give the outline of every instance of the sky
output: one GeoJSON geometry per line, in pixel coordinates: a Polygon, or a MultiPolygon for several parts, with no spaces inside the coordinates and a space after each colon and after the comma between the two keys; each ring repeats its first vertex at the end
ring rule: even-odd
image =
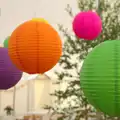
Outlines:
{"type": "Polygon", "coordinates": [[[7,36],[11,34],[11,33],[17,26],[18,25],[25,21],[33,18],[34,16],[35,18],[35,11],[36,13],[36,17],[41,17],[45,19],[52,25],[53,25],[55,28],[58,23],[64,24],[66,27],[70,27],[71,25],[70,17],[69,16],[65,10],[67,4],[70,4],[75,12],[77,10],[77,6],[76,1],[78,0],[0,0],[1,15],[0,18],[0,43],[2,43],[6,37],[7,36]]]}
{"type": "MultiPolygon", "coordinates": [[[[57,30],[57,24],[62,24],[66,27],[71,29],[72,24],[71,21],[71,20],[68,14],[65,10],[65,9],[68,3],[72,7],[74,14],[77,14],[78,10],[77,5],[77,0],[0,0],[1,15],[0,18],[0,44],[3,44],[4,39],[12,33],[12,32],[18,25],[27,20],[29,20],[35,17],[42,18],[46,19],[49,23],[50,24],[57,30]]],[[[53,69],[46,73],[51,77],[55,76],[54,75],[54,69],[58,68],[56,65],[53,69]]],[[[62,41],[64,41],[64,39],[63,38],[60,34],[62,41]]],[[[25,78],[26,80],[26,77],[25,78]]]]}

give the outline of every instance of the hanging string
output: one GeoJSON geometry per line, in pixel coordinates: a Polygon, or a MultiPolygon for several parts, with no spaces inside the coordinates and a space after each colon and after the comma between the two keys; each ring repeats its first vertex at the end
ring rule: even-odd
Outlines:
{"type": "Polygon", "coordinates": [[[101,17],[100,4],[100,0],[96,0],[96,10],[97,12],[100,16],[101,17]]]}
{"type": "Polygon", "coordinates": [[[38,1],[37,0],[33,0],[35,1],[34,8],[34,13],[33,18],[36,18],[37,16],[37,7],[38,1]]]}
{"type": "Polygon", "coordinates": [[[1,7],[0,9],[0,18],[1,16],[1,7]]]}
{"type": "Polygon", "coordinates": [[[36,10],[33,14],[33,18],[36,18],[36,10]]]}
{"type": "Polygon", "coordinates": [[[99,0],[96,0],[96,8],[98,12],[99,10],[99,0]]]}

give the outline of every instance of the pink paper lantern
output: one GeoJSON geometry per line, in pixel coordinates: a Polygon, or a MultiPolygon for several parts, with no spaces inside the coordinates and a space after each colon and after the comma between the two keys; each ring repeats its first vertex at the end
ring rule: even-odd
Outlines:
{"type": "Polygon", "coordinates": [[[88,11],[86,12],[81,12],[76,15],[73,21],[73,30],[77,37],[82,39],[89,40],[93,40],[97,38],[100,34],[102,30],[102,21],[98,14],[96,12],[88,11]]]}

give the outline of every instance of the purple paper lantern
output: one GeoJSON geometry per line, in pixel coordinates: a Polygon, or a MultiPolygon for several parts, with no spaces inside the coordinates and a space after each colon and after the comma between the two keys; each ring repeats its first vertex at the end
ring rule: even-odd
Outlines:
{"type": "Polygon", "coordinates": [[[86,12],[81,12],[76,15],[73,21],[73,30],[77,37],[82,39],[89,40],[93,40],[97,38],[100,34],[102,30],[102,22],[99,16],[96,12],[88,11],[86,12]]]}
{"type": "Polygon", "coordinates": [[[0,48],[0,88],[1,90],[5,90],[10,88],[14,86],[18,83],[22,76],[22,72],[15,67],[15,66],[11,61],[8,54],[8,49],[6,48],[0,48]]]}

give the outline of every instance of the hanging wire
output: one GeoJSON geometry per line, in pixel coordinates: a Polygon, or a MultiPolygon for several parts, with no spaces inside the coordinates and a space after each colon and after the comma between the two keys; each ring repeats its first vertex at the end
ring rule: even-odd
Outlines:
{"type": "Polygon", "coordinates": [[[1,7],[0,9],[0,18],[1,16],[1,7]]]}
{"type": "Polygon", "coordinates": [[[101,16],[100,5],[100,0],[96,0],[96,9],[97,13],[101,16]]]}
{"type": "Polygon", "coordinates": [[[33,17],[36,18],[37,16],[37,8],[38,0],[33,0],[35,1],[34,8],[34,13],[33,17]]]}
{"type": "Polygon", "coordinates": [[[33,14],[33,18],[36,18],[36,10],[33,14]]]}
{"type": "Polygon", "coordinates": [[[96,8],[98,12],[99,10],[99,0],[96,0],[96,8]]]}

